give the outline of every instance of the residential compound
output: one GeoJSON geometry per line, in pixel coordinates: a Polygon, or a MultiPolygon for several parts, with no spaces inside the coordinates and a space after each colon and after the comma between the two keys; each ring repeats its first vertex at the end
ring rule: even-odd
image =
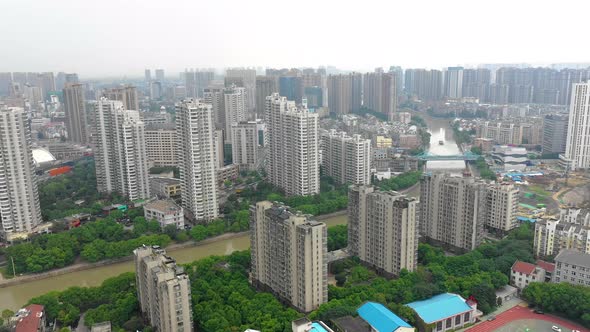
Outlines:
{"type": "Polygon", "coordinates": [[[143,315],[157,332],[188,332],[193,331],[191,296],[191,288],[189,278],[182,266],[177,266],[175,260],[166,255],[166,251],[157,246],[144,246],[134,250],[134,255],[137,290],[140,308],[143,315]]]}
{"type": "Polygon", "coordinates": [[[198,100],[188,99],[176,105],[176,131],[178,136],[177,157],[180,173],[182,202],[185,214],[189,219],[201,221],[209,221],[215,219],[218,214],[218,204],[216,174],[216,159],[212,105],[202,103],[198,100]]]}
{"type": "Polygon", "coordinates": [[[177,141],[175,124],[171,123],[160,123],[147,125],[145,127],[146,149],[149,163],[154,166],[177,166],[176,153],[176,149],[177,141]]]}
{"type": "Polygon", "coordinates": [[[505,233],[517,226],[516,220],[516,211],[518,204],[518,189],[511,185],[494,183],[490,184],[474,178],[451,177],[447,174],[440,173],[430,174],[426,173],[421,179],[420,212],[420,234],[427,239],[436,242],[441,243],[460,250],[472,250],[480,244],[482,240],[484,227],[495,232],[505,233]]]}
{"type": "Polygon", "coordinates": [[[521,118],[510,121],[484,121],[477,124],[476,131],[477,138],[485,138],[494,140],[495,143],[501,145],[519,145],[523,144],[538,145],[543,143],[544,136],[543,122],[541,118],[530,118],[520,119],[521,118]]]}
{"type": "Polygon", "coordinates": [[[414,199],[393,191],[387,192],[376,191],[373,186],[356,185],[349,188],[348,225],[348,246],[350,254],[357,256],[360,260],[383,274],[393,276],[399,276],[401,270],[415,271],[417,264],[418,234],[418,226],[417,213],[418,201],[414,199]]]}
{"type": "Polygon", "coordinates": [[[231,129],[232,145],[232,159],[233,163],[239,165],[240,170],[256,171],[260,169],[263,165],[265,157],[265,152],[268,144],[267,139],[267,134],[266,125],[260,120],[254,121],[244,121],[233,124],[231,129]]]}
{"type": "Polygon", "coordinates": [[[138,111],[125,109],[121,101],[110,100],[103,97],[98,100],[94,108],[94,124],[95,146],[94,150],[96,165],[97,188],[99,192],[107,193],[116,192],[128,197],[131,201],[150,197],[148,178],[148,165],[144,125],[138,111]]]}
{"type": "Polygon", "coordinates": [[[322,166],[324,174],[332,177],[337,183],[344,184],[370,184],[371,178],[371,141],[363,138],[359,135],[348,136],[345,132],[338,132],[335,130],[326,131],[322,129],[321,136],[322,166]]]}
{"type": "Polygon", "coordinates": [[[320,186],[319,181],[319,135],[318,115],[309,111],[305,105],[298,106],[292,101],[288,101],[286,97],[282,97],[276,93],[266,98],[266,109],[265,118],[269,139],[269,155],[267,168],[268,178],[271,183],[285,191],[286,195],[311,195],[319,193],[320,186]]]}
{"type": "Polygon", "coordinates": [[[561,251],[555,258],[555,272],[553,276],[552,281],[557,283],[561,282],[565,282],[576,285],[590,286],[590,254],[566,249],[561,251]]]}
{"type": "Polygon", "coordinates": [[[0,104],[0,157],[0,205],[0,238],[7,240],[10,236],[20,233],[31,233],[42,221],[34,160],[32,153],[32,145],[30,129],[28,122],[27,115],[22,108],[9,107],[0,104]]]}
{"type": "Polygon", "coordinates": [[[288,207],[267,201],[262,201],[251,207],[250,231],[251,255],[251,278],[252,284],[259,288],[270,290],[283,300],[288,302],[299,311],[308,312],[316,309],[328,300],[327,285],[327,231],[326,224],[310,220],[308,216],[290,211],[288,207]]]}
{"type": "Polygon", "coordinates": [[[590,210],[571,207],[561,207],[559,219],[553,218],[539,219],[535,224],[535,229],[533,249],[536,256],[541,257],[553,256],[565,249],[571,249],[590,254],[590,210]]]}
{"type": "Polygon", "coordinates": [[[590,168],[590,82],[574,84],[572,94],[569,116],[569,121],[567,131],[567,136],[566,149],[564,154],[560,155],[560,159],[565,167],[571,170],[582,169],[586,169],[590,168]]]}

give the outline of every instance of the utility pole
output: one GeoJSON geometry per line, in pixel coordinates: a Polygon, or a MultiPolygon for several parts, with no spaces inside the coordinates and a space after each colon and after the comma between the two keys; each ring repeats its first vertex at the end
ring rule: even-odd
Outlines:
{"type": "Polygon", "coordinates": [[[13,277],[16,277],[15,266],[13,256],[11,256],[11,260],[13,269],[13,277]]]}

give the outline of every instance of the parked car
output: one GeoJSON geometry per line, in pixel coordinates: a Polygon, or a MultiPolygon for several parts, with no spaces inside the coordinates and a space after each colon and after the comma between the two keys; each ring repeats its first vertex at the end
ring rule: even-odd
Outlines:
{"type": "Polygon", "coordinates": [[[560,328],[556,326],[552,326],[552,330],[556,332],[562,332],[561,328],[560,328]]]}
{"type": "Polygon", "coordinates": [[[496,319],[496,316],[491,316],[487,318],[487,321],[492,321],[496,319]]]}
{"type": "Polygon", "coordinates": [[[536,309],[535,308],[534,313],[540,314],[544,314],[544,311],[540,309],[536,309]]]}

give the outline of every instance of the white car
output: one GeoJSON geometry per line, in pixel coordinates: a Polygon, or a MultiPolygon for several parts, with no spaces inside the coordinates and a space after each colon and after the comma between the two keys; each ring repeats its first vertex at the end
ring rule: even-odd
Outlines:
{"type": "Polygon", "coordinates": [[[556,332],[562,332],[561,328],[560,328],[556,326],[552,326],[552,330],[556,332]]]}

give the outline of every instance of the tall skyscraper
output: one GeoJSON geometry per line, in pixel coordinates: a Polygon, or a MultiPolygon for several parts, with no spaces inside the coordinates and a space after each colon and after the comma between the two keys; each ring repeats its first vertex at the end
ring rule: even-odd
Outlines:
{"type": "Polygon", "coordinates": [[[214,78],[214,72],[211,70],[196,71],[192,69],[189,71],[185,69],[184,76],[187,98],[202,98],[204,89],[208,87],[210,83],[214,78]]]}
{"type": "Polygon", "coordinates": [[[544,117],[543,126],[542,153],[545,154],[564,154],[566,147],[568,128],[568,115],[553,115],[548,115],[544,117]]]}
{"type": "Polygon", "coordinates": [[[390,73],[384,73],[381,71],[376,71],[376,72],[364,74],[363,83],[363,106],[369,109],[383,114],[387,117],[388,121],[393,121],[395,113],[397,110],[397,103],[395,81],[394,75],[390,73]]]}
{"type": "Polygon", "coordinates": [[[145,78],[145,82],[150,82],[151,80],[151,70],[149,69],[145,69],[144,74],[145,78]]]}
{"type": "Polygon", "coordinates": [[[178,140],[178,153],[177,158],[179,165],[181,182],[182,202],[183,207],[188,218],[199,221],[210,221],[218,217],[218,197],[215,164],[216,160],[213,117],[211,105],[202,103],[198,100],[189,99],[183,101],[176,106],[176,129],[178,140]]]}
{"type": "Polygon", "coordinates": [[[247,119],[246,104],[246,90],[242,87],[236,87],[235,85],[231,85],[223,90],[224,105],[225,111],[225,125],[224,130],[226,138],[226,142],[232,144],[232,131],[231,129],[233,125],[238,123],[247,119]]]}
{"type": "Polygon", "coordinates": [[[301,104],[303,98],[304,90],[303,85],[303,81],[302,77],[294,76],[280,76],[279,79],[279,95],[284,96],[289,100],[294,101],[298,104],[301,104]]]}
{"type": "Polygon", "coordinates": [[[417,200],[393,191],[387,192],[374,191],[374,187],[362,185],[350,187],[348,214],[349,219],[348,230],[348,246],[350,253],[384,274],[392,276],[399,276],[401,270],[415,271],[417,264],[418,241],[417,200]]]}
{"type": "Polygon", "coordinates": [[[144,124],[141,120],[139,111],[125,109],[121,101],[108,100],[104,97],[97,101],[94,111],[95,141],[95,152],[97,187],[98,191],[106,193],[116,192],[128,197],[130,201],[150,198],[148,178],[148,161],[144,128],[144,124]]]}
{"type": "Polygon", "coordinates": [[[255,121],[244,121],[233,125],[231,129],[232,131],[232,162],[240,166],[240,170],[245,170],[254,171],[260,169],[263,164],[265,154],[264,152],[266,145],[266,125],[260,120],[255,121]]]}
{"type": "Polygon", "coordinates": [[[590,168],[590,82],[574,84],[572,94],[569,116],[569,121],[567,135],[566,149],[564,155],[560,155],[560,159],[571,170],[582,169],[586,169],[590,168]]]}
{"type": "Polygon", "coordinates": [[[22,108],[16,108],[0,105],[0,157],[0,205],[0,223],[2,227],[0,231],[0,237],[6,239],[13,233],[30,233],[34,227],[42,222],[37,183],[37,178],[31,149],[32,145],[30,128],[27,115],[22,108]]]}
{"type": "Polygon", "coordinates": [[[246,94],[246,105],[247,109],[252,116],[254,112],[256,107],[256,69],[233,68],[231,69],[227,69],[226,74],[226,86],[230,85],[236,81],[241,81],[243,85],[235,84],[244,88],[245,88],[246,94]]]}
{"type": "Polygon", "coordinates": [[[85,145],[89,143],[89,138],[87,125],[86,102],[84,92],[84,86],[81,84],[75,84],[67,83],[63,90],[63,94],[65,117],[66,127],[68,135],[68,139],[73,142],[85,145]]]}
{"type": "Polygon", "coordinates": [[[252,282],[254,286],[264,289],[269,289],[283,300],[288,302],[300,311],[309,312],[316,309],[328,300],[327,285],[327,232],[325,223],[309,220],[307,216],[291,212],[288,207],[267,201],[262,201],[251,207],[250,229],[251,255],[252,266],[251,270],[252,282]]]}
{"type": "Polygon", "coordinates": [[[256,116],[261,118],[265,112],[266,98],[274,93],[278,93],[278,82],[275,77],[267,76],[256,76],[256,116]]]}
{"type": "Polygon", "coordinates": [[[105,90],[104,97],[110,100],[114,100],[121,101],[124,109],[129,110],[134,110],[139,111],[139,102],[136,87],[128,85],[105,90]]]}
{"type": "Polygon", "coordinates": [[[321,135],[322,165],[325,174],[332,177],[337,183],[344,184],[370,184],[371,178],[371,163],[371,141],[363,138],[359,135],[348,136],[345,132],[338,132],[334,130],[323,131],[321,135]]]}
{"type": "Polygon", "coordinates": [[[175,260],[166,255],[165,250],[157,246],[150,247],[144,246],[134,250],[134,258],[138,301],[143,315],[157,332],[189,332],[193,331],[191,296],[191,287],[189,278],[183,267],[176,265],[175,260]]]}
{"type": "Polygon", "coordinates": [[[420,235],[427,239],[459,250],[468,251],[475,249],[481,242],[483,238],[483,229],[485,221],[486,205],[486,199],[485,184],[476,182],[474,178],[467,178],[451,177],[447,174],[439,173],[425,174],[421,178],[420,213],[420,235]]]}
{"type": "Polygon", "coordinates": [[[362,80],[362,75],[358,73],[352,73],[346,75],[342,74],[338,75],[329,75],[327,79],[328,91],[328,96],[329,100],[328,103],[331,113],[340,114],[346,114],[357,111],[361,108],[362,80]]]}
{"type": "Polygon", "coordinates": [[[156,80],[160,82],[164,82],[165,80],[165,73],[164,69],[156,69],[155,72],[156,80]]]}
{"type": "Polygon", "coordinates": [[[463,97],[463,91],[462,93],[463,85],[463,71],[464,71],[463,67],[448,67],[444,74],[445,82],[444,88],[445,93],[445,97],[453,99],[458,99],[463,97]]]}
{"type": "Polygon", "coordinates": [[[319,193],[319,188],[318,121],[318,114],[312,113],[304,106],[297,106],[294,101],[290,101],[276,93],[266,98],[266,109],[265,120],[267,124],[270,146],[268,162],[268,178],[271,183],[284,190],[287,195],[310,195],[319,193]]]}

